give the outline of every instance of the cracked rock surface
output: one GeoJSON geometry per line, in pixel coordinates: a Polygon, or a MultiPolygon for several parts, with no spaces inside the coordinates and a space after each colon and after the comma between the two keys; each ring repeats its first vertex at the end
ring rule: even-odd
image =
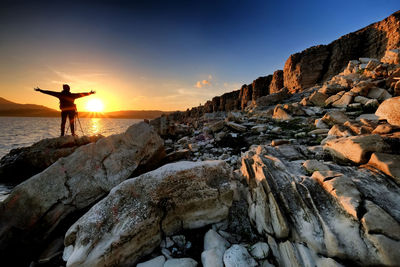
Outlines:
{"type": "Polygon", "coordinates": [[[233,200],[233,190],[231,182],[233,175],[232,170],[226,162],[220,161],[188,162],[184,161],[165,165],[160,168],[124,182],[114,188],[109,195],[94,206],[69,229],[65,238],[66,251],[64,260],[67,260],[67,266],[110,266],[134,264],[140,257],[149,253],[159,245],[163,236],[170,235],[179,230],[197,228],[220,221],[228,216],[228,212],[233,200]]]}
{"type": "Polygon", "coordinates": [[[5,249],[11,249],[15,243],[23,251],[24,244],[30,245],[42,242],[55,228],[58,224],[70,214],[90,206],[104,196],[115,186],[129,177],[135,169],[155,159],[155,155],[162,153],[164,148],[162,140],[154,130],[147,123],[140,123],[129,127],[125,133],[113,135],[79,148],[73,153],[67,157],[60,159],[47,169],[14,188],[10,195],[0,204],[0,250],[5,257],[7,256],[5,249]]]}
{"type": "Polygon", "coordinates": [[[245,176],[249,186],[249,216],[254,223],[259,233],[270,239],[276,239],[277,248],[271,250],[279,265],[286,266],[297,262],[299,266],[305,266],[308,262],[317,267],[318,262],[329,260],[366,266],[377,265],[397,265],[400,259],[399,216],[400,187],[389,177],[380,173],[363,168],[356,167],[342,166],[329,162],[320,161],[318,165],[302,160],[291,160],[283,154],[276,148],[269,146],[255,146],[246,153],[242,160],[242,167],[241,172],[245,176]],[[306,168],[311,166],[318,166],[321,170],[306,168]]]}

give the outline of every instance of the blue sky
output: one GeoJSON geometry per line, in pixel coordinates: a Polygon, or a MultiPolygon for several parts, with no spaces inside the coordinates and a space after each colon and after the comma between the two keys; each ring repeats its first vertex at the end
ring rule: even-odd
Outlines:
{"type": "Polygon", "coordinates": [[[29,1],[8,0],[0,2],[0,92],[1,96],[16,102],[43,104],[57,109],[57,102],[42,95],[35,94],[31,88],[39,86],[45,89],[61,90],[61,83],[70,83],[73,91],[96,90],[109,110],[132,109],[145,109],[182,110],[203,103],[213,96],[237,89],[243,84],[282,68],[289,55],[314,45],[329,43],[342,35],[356,30],[383,19],[399,9],[398,1],[219,1],[29,1]]]}

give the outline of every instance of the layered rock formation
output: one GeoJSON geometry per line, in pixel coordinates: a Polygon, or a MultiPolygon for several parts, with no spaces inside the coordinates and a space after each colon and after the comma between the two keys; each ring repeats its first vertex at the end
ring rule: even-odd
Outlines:
{"type": "Polygon", "coordinates": [[[71,214],[90,206],[104,196],[115,186],[131,176],[136,169],[147,164],[153,164],[159,160],[164,148],[162,140],[152,128],[147,123],[140,123],[129,127],[125,133],[109,136],[98,141],[79,148],[73,153],[65,158],[61,158],[48,168],[13,189],[11,193],[0,205],[0,250],[3,258],[9,258],[15,245],[29,255],[29,252],[24,250],[26,246],[41,244],[57,226],[61,222],[71,214]]]}
{"type": "Polygon", "coordinates": [[[332,77],[343,70],[349,60],[362,57],[379,58],[383,57],[386,51],[400,47],[400,10],[382,21],[372,24],[360,30],[343,36],[327,45],[321,45],[309,48],[299,53],[294,54],[289,57],[285,64],[284,71],[284,86],[288,88],[290,92],[296,92],[314,85],[314,84],[322,82],[332,77]]]}
{"type": "Polygon", "coordinates": [[[80,137],[66,136],[58,138],[45,139],[38,142],[29,147],[18,148],[12,150],[0,160],[0,182],[3,183],[17,184],[44,170],[58,160],[59,158],[68,156],[72,153],[79,147],[96,141],[103,137],[100,135],[95,136],[86,136],[80,137]]]}

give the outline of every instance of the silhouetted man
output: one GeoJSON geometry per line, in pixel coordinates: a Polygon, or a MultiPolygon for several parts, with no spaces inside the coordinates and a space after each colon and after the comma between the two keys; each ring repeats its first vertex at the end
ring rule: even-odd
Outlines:
{"type": "Polygon", "coordinates": [[[70,123],[71,133],[73,136],[75,135],[74,122],[75,117],[77,113],[76,105],[74,104],[74,100],[78,98],[90,95],[95,93],[95,91],[91,91],[86,93],[71,93],[70,88],[68,84],[64,84],[62,92],[57,92],[53,91],[43,90],[39,88],[35,88],[34,90],[46,94],[53,96],[58,98],[60,102],[61,116],[61,136],[64,136],[65,129],[65,125],[67,117],[68,116],[70,123]]]}

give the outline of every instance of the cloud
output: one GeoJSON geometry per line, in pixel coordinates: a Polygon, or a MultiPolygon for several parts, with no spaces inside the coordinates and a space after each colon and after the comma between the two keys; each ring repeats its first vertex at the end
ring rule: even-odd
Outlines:
{"type": "Polygon", "coordinates": [[[201,81],[197,81],[196,85],[194,85],[198,88],[201,88],[205,86],[210,86],[211,84],[212,83],[208,80],[203,80],[201,81]]]}

